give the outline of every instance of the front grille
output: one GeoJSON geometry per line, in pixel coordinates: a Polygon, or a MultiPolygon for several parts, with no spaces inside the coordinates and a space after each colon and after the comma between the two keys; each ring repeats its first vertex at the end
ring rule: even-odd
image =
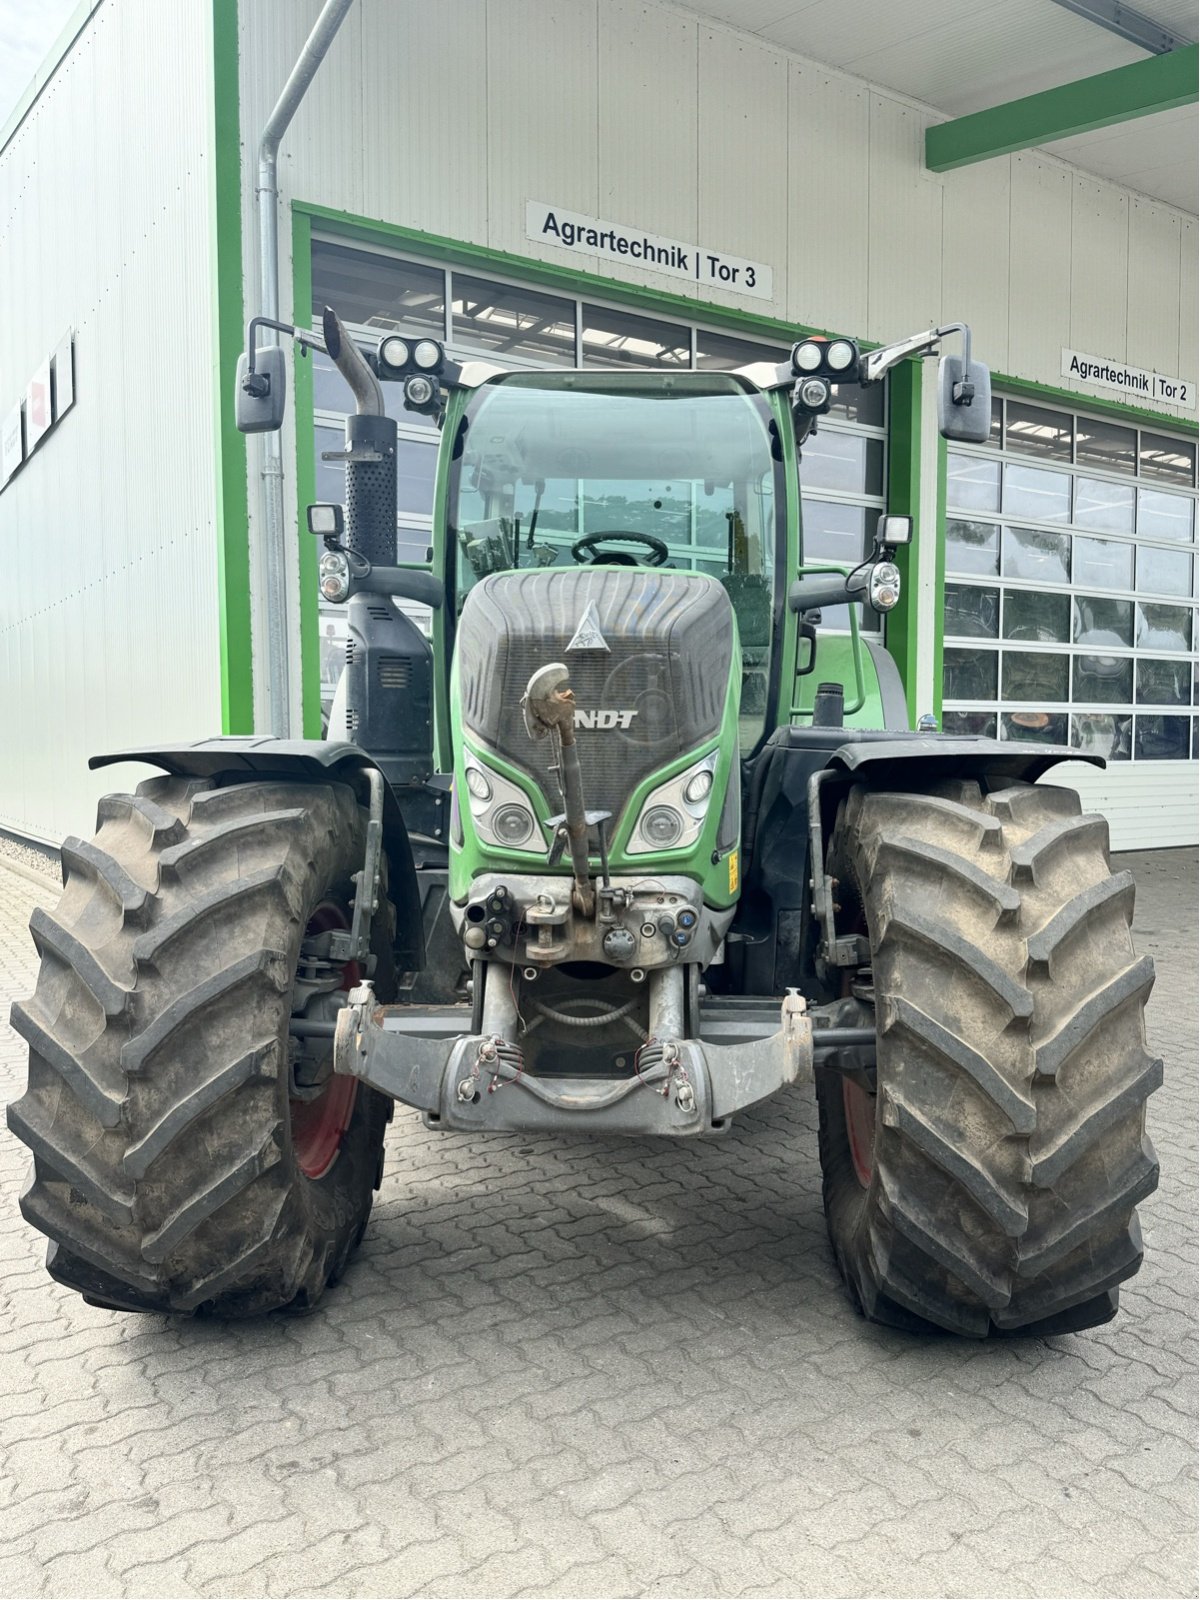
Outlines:
{"type": "Polygon", "coordinates": [[[459,684],[464,722],[476,737],[535,778],[552,812],[561,811],[551,740],[533,742],[525,730],[520,700],[531,674],[552,661],[568,665],[578,707],[585,712],[632,713],[627,726],[578,727],[576,734],[587,806],[619,814],[636,783],[718,731],[727,690],[733,639],[732,608],[720,583],[701,575],[648,569],[582,569],[577,572],[547,571],[496,574],[483,580],[470,592],[460,620],[458,642],[459,684]],[[568,651],[568,647],[588,607],[593,604],[608,650],[568,651]]]}

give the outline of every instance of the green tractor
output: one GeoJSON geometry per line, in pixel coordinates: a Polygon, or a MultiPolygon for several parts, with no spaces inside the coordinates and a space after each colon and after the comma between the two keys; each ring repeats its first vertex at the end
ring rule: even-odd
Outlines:
{"type": "MultiPolygon", "coordinates": [[[[727,371],[509,371],[393,335],[361,350],[329,310],[321,338],[271,323],[305,347],[323,343],[356,397],[345,427],[346,504],[310,507],[324,597],[348,604],[347,659],[326,742],[235,736],[96,759],[146,761],[163,774],[100,802],[96,837],[63,842],[63,900],[30,923],[42,960],[35,994],[11,1013],[30,1050],[29,1084],[8,1122],[34,1155],[23,1215],[49,1237],[48,1271],[94,1304],[120,1310],[245,1315],[314,1305],[364,1234],[396,1101],[447,1133],[550,1131],[712,1138],[768,1096],[816,1092],[828,1235],[853,1302],[868,1319],[917,1332],[1050,1334],[1106,1322],[1143,1255],[1135,1207],[1158,1180],[1144,1112],[1163,1065],[1146,1053],[1143,1011],[1154,970],[1131,946],[1132,878],[1110,870],[1106,824],[1042,774],[1078,751],[910,731],[897,670],[857,617],[896,605],[907,519],[883,516],[874,553],[852,571],[805,565],[798,460],[837,386],[878,382],[893,365],[961,336],[964,354],[940,359],[939,423],[946,438],[987,438],[991,383],[960,324],[864,353],[848,340],[801,339],[788,360],[727,371]],[[387,382],[442,428],[431,568],[396,566],[396,429],[382,402],[387,382]],[[395,600],[430,607],[431,641],[395,600]]],[[[245,432],[279,428],[284,408],[284,350],[258,347],[256,318],[238,374],[239,421],[245,432]]]]}

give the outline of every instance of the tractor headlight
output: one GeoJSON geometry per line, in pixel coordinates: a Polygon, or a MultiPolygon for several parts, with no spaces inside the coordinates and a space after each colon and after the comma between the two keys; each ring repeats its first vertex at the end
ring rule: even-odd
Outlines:
{"type": "Polygon", "coordinates": [[[403,389],[405,401],[410,407],[419,409],[428,405],[432,400],[436,392],[436,384],[432,378],[423,373],[413,373],[405,379],[403,389]]]}
{"type": "Polygon", "coordinates": [[[714,783],[718,752],[714,751],[650,793],[642,807],[626,848],[628,854],[634,855],[691,847],[700,836],[707,814],[714,783]]]}
{"type": "Polygon", "coordinates": [[[798,374],[813,372],[820,368],[825,354],[823,344],[814,340],[804,340],[793,346],[792,357],[793,370],[798,374]]]}
{"type": "Polygon", "coordinates": [[[887,612],[894,608],[900,598],[901,586],[901,575],[898,569],[892,562],[877,562],[870,570],[868,595],[871,607],[878,612],[887,612]]]}
{"type": "Polygon", "coordinates": [[[817,412],[828,408],[831,396],[830,382],[823,378],[807,378],[797,385],[799,401],[804,408],[812,412],[817,412]]]}
{"type": "Polygon", "coordinates": [[[323,599],[331,603],[343,603],[348,599],[350,587],[350,570],[348,561],[342,553],[327,551],[320,558],[318,572],[319,591],[323,599]]]}
{"type": "Polygon", "coordinates": [[[481,843],[512,850],[520,850],[541,856],[545,853],[545,840],[527,796],[518,786],[488,767],[470,752],[464,752],[465,784],[472,823],[481,843]]]}
{"type": "Polygon", "coordinates": [[[830,369],[839,372],[846,371],[853,363],[855,356],[855,347],[849,340],[839,339],[830,343],[826,351],[826,362],[830,369]]]}
{"type": "Polygon", "coordinates": [[[422,339],[415,344],[412,353],[412,358],[416,367],[424,371],[431,372],[437,369],[441,363],[443,354],[441,346],[435,341],[428,339],[422,339]]]}
{"type": "Polygon", "coordinates": [[[385,336],[379,346],[378,353],[380,361],[391,369],[398,371],[406,366],[410,359],[410,348],[407,340],[395,335],[385,336]]]}

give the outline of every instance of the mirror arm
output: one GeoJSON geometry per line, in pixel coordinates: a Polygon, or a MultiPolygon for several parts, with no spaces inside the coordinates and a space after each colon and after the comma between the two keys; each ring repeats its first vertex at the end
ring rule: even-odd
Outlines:
{"type": "Polygon", "coordinates": [[[326,349],[325,342],[320,336],[275,319],[262,316],[251,317],[247,327],[246,348],[248,363],[244,386],[251,394],[267,392],[256,387],[252,387],[249,380],[260,376],[256,367],[256,358],[259,352],[255,331],[260,327],[267,327],[292,337],[300,347],[302,354],[313,348],[324,353],[326,349]]]}
{"type": "MultiPolygon", "coordinates": [[[[931,354],[940,339],[957,332],[963,335],[964,370],[968,369],[971,357],[971,333],[968,324],[955,322],[927,330],[865,354],[860,362],[860,382],[867,384],[876,382],[901,361],[911,356],[931,354]]],[[[955,404],[969,403],[974,394],[971,385],[956,385],[955,404]]]]}

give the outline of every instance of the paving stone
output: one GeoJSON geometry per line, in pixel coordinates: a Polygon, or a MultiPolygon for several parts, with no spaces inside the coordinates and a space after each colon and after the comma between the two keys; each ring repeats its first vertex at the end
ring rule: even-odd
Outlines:
{"type": "MultiPolygon", "coordinates": [[[[1196,854],[1173,850],[1115,858],[1138,878],[1136,938],[1159,966],[1147,1024],[1167,1077],[1148,1114],[1162,1164],[1161,1189],[1140,1207],[1148,1256],[1114,1323],[1084,1336],[1025,1342],[915,1341],[861,1322],[839,1286],[824,1235],[812,1094],[799,1089],[745,1116],[726,1139],[703,1145],[527,1136],[473,1138],[431,1132],[402,1110],[390,1128],[385,1179],[364,1244],[343,1282],[310,1317],[225,1326],[122,1316],[87,1306],[43,1273],[44,1243],[16,1210],[28,1153],[4,1130],[0,1145],[0,1598],[191,1596],[718,1596],[1193,1596],[1196,1591],[1196,854]]],[[[54,904],[55,888],[0,866],[0,1016],[33,986],[36,958],[25,927],[35,904],[54,904]]],[[[26,1047],[0,1021],[0,1099],[22,1091],[26,1047]]]]}

